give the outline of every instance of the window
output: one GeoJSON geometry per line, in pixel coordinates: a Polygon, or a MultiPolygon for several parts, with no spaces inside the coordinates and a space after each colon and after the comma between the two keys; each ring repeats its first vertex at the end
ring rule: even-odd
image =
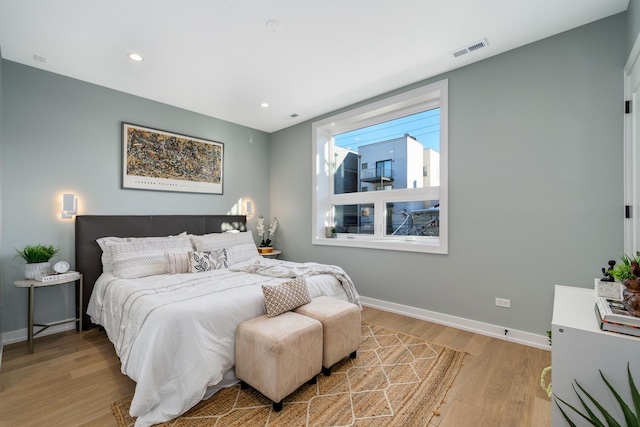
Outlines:
{"type": "Polygon", "coordinates": [[[445,80],[395,96],[313,123],[314,162],[313,169],[313,244],[317,244],[437,253],[448,253],[447,189],[448,117],[447,81],[445,80]],[[338,239],[326,238],[325,227],[337,228],[338,239]]]}

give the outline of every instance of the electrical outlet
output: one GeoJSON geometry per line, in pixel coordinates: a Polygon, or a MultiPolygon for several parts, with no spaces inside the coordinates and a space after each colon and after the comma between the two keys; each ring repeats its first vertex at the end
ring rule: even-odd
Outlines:
{"type": "Polygon", "coordinates": [[[505,308],[510,308],[510,301],[509,299],[497,298],[495,300],[496,307],[497,306],[505,308]]]}

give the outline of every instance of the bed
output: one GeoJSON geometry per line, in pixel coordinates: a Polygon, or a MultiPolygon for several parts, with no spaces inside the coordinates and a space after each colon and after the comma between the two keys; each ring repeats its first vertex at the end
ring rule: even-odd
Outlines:
{"type": "Polygon", "coordinates": [[[83,313],[86,327],[98,325],[104,328],[121,362],[121,371],[137,383],[131,407],[131,415],[137,417],[136,427],[144,427],[172,419],[222,388],[237,383],[233,368],[235,329],[241,322],[266,313],[262,285],[277,285],[296,277],[304,276],[311,297],[329,295],[359,304],[359,297],[350,279],[340,267],[311,263],[294,263],[263,258],[258,255],[251,232],[247,232],[245,216],[211,215],[162,215],[158,216],[76,216],[76,269],[84,274],[83,313]],[[203,253],[208,256],[202,265],[203,253]]]}

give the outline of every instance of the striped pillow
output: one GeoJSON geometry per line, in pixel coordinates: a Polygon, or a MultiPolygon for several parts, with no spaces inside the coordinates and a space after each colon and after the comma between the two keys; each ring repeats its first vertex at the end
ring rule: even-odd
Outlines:
{"type": "Polygon", "coordinates": [[[169,274],[189,273],[190,271],[189,252],[165,252],[165,256],[167,261],[167,266],[169,274]]]}

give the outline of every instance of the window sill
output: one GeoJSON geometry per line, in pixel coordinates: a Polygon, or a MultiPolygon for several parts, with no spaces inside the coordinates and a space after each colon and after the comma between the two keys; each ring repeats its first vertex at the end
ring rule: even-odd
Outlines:
{"type": "Polygon", "coordinates": [[[419,240],[410,237],[404,238],[390,238],[386,239],[343,236],[339,236],[336,238],[313,238],[312,245],[361,248],[411,252],[441,254],[448,254],[447,249],[439,239],[427,240],[419,240]]]}

